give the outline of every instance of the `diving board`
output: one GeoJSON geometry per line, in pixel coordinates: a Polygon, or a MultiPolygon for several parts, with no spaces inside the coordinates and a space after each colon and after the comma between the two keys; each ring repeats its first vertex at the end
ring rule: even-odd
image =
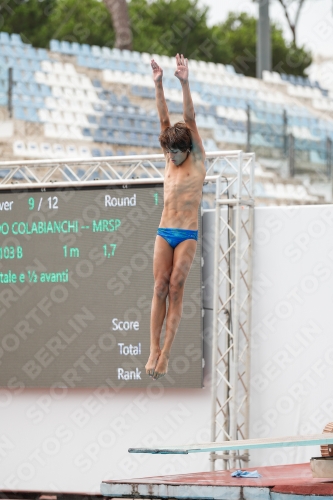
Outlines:
{"type": "Polygon", "coordinates": [[[129,448],[128,452],[131,453],[169,454],[184,454],[204,452],[214,452],[232,450],[242,450],[274,448],[298,446],[325,445],[333,444],[333,433],[325,433],[316,435],[284,437],[253,439],[216,442],[196,444],[168,446],[163,446],[156,448],[129,448]]]}

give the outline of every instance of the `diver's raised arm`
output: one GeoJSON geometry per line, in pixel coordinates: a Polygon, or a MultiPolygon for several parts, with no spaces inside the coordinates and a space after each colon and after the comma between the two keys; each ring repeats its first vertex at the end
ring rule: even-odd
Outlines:
{"type": "Polygon", "coordinates": [[[163,131],[170,126],[170,121],[169,114],[165,98],[162,80],[163,76],[163,71],[156,62],[155,60],[151,60],[151,65],[153,72],[153,78],[155,85],[155,95],[157,108],[160,120],[161,131],[163,131]]]}

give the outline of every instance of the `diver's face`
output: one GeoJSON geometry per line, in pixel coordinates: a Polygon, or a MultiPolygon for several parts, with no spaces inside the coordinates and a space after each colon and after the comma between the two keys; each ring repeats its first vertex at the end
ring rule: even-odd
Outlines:
{"type": "Polygon", "coordinates": [[[188,151],[183,152],[178,149],[167,149],[167,152],[170,160],[174,165],[178,166],[182,164],[184,162],[188,155],[188,151]]]}

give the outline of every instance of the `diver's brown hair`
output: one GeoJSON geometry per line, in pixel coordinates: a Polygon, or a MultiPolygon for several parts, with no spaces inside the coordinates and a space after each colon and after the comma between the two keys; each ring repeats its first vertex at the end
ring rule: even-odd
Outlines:
{"type": "Polygon", "coordinates": [[[159,139],[162,149],[178,149],[183,152],[190,150],[192,146],[191,135],[190,130],[184,122],[177,122],[176,124],[167,128],[160,134],[159,139]]]}

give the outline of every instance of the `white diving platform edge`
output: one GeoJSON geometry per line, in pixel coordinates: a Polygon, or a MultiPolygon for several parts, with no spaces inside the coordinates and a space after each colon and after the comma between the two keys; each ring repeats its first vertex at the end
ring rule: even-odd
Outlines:
{"type": "Polygon", "coordinates": [[[217,442],[195,444],[168,446],[162,446],[158,448],[129,448],[128,452],[131,453],[168,454],[184,454],[204,452],[212,452],[234,450],[274,448],[298,446],[325,445],[333,444],[333,433],[325,433],[316,435],[269,438],[252,439],[217,442]]]}

